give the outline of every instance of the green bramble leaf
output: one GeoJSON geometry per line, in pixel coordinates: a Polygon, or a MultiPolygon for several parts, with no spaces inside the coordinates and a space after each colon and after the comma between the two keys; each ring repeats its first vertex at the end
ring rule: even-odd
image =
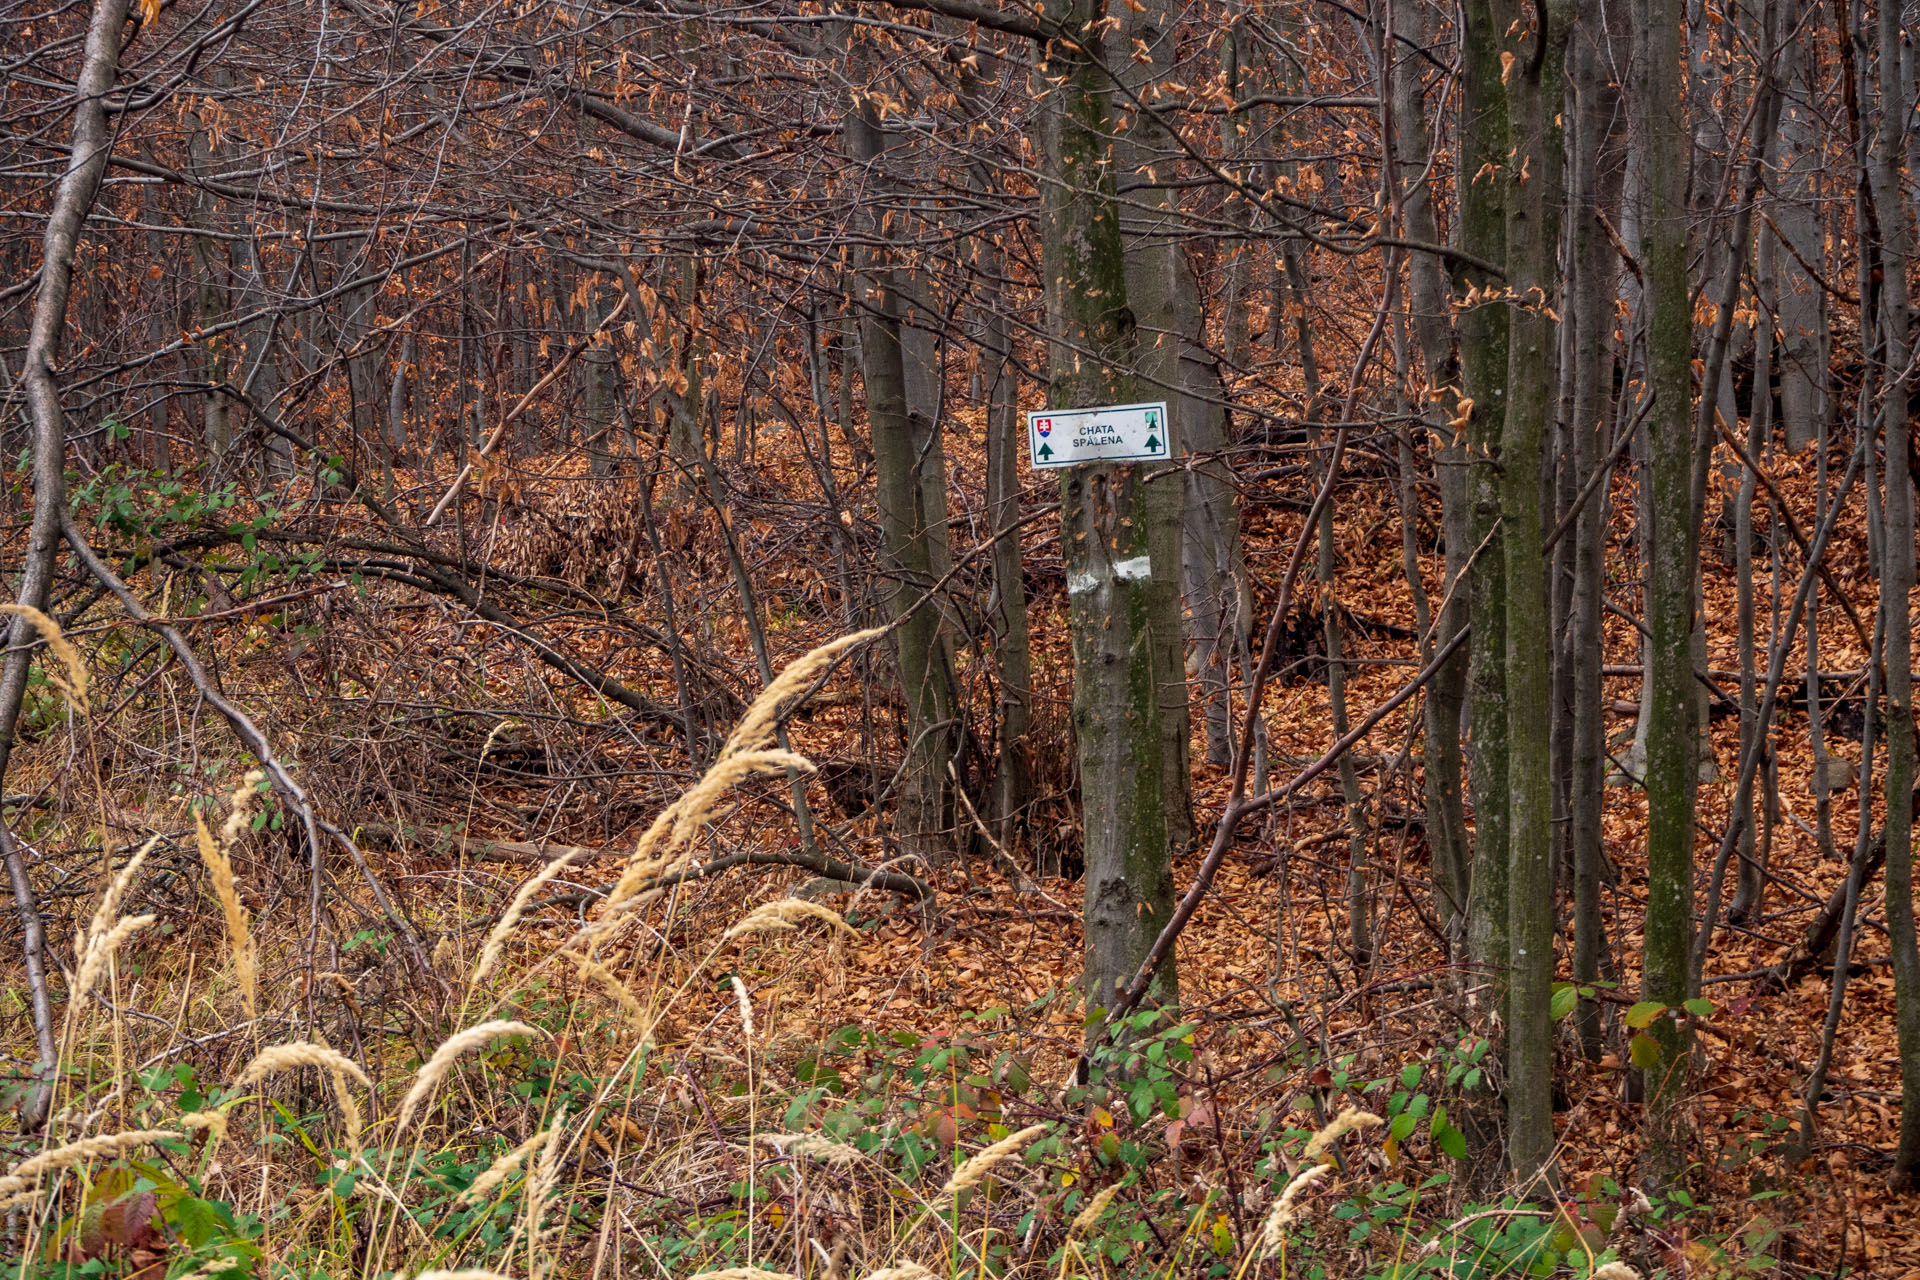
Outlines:
{"type": "Polygon", "coordinates": [[[1629,1057],[1633,1066],[1642,1070],[1650,1069],[1661,1060],[1662,1050],[1659,1041],[1641,1031],[1632,1037],[1629,1047],[1629,1057]]]}
{"type": "Polygon", "coordinates": [[[1625,1022],[1628,1027],[1635,1030],[1643,1030],[1669,1009],[1667,1005],[1656,1001],[1640,1001],[1631,1006],[1625,1017],[1625,1022]]]}

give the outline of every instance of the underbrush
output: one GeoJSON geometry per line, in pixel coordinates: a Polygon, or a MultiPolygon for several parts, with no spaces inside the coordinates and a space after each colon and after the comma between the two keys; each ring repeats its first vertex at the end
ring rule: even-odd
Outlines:
{"type": "MultiPolygon", "coordinates": [[[[690,864],[693,839],[739,785],[811,769],[805,758],[771,747],[778,715],[865,634],[821,648],[790,666],[750,709],[708,773],[657,818],[598,907],[557,936],[532,924],[542,891],[567,871],[569,853],[528,879],[478,941],[451,931],[420,961],[379,928],[364,931],[320,968],[305,937],[255,938],[234,852],[272,820],[261,774],[247,775],[220,814],[196,814],[194,841],[220,925],[126,914],[158,836],[113,871],[77,944],[56,1070],[11,1087],[16,1110],[50,1109],[44,1132],[0,1142],[5,1280],[83,1277],[698,1276],[715,1279],[1204,1276],[1392,1277],[1632,1276],[1622,1257],[1677,1273],[1734,1276],[1764,1269],[1777,1228],[1759,1205],[1730,1234],[1681,1191],[1657,1203],[1597,1176],[1566,1187],[1474,1194],[1466,1112],[1489,1105],[1488,1042],[1461,1031],[1384,1065],[1378,1054],[1330,1053],[1304,1035],[1286,1055],[1249,1065],[1232,1022],[1207,1026],[1142,1011],[1081,1061],[1045,1029],[1086,1025],[1070,990],[1021,1010],[954,1011],[948,1032],[849,1024],[830,1033],[784,1025],[760,979],[777,957],[808,954],[829,972],[850,965],[848,939],[874,927],[860,894],[842,912],[796,897],[767,901],[696,937],[684,929],[675,876],[690,864]],[[407,1023],[369,1016],[366,983],[397,970],[407,1023]]],[[[85,679],[76,670],[65,687],[84,711],[85,679]]]]}

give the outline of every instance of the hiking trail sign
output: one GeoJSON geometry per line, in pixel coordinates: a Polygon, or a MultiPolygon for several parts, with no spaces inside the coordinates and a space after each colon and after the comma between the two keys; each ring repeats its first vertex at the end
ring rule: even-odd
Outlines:
{"type": "Polygon", "coordinates": [[[1099,462],[1127,462],[1165,460],[1170,456],[1166,403],[1155,402],[1068,410],[1042,410],[1028,413],[1030,464],[1035,468],[1055,468],[1099,462]]]}

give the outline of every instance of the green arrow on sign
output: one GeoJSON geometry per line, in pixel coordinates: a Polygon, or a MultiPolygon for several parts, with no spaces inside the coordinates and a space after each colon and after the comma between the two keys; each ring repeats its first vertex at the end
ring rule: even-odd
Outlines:
{"type": "Polygon", "coordinates": [[[1145,443],[1146,450],[1150,452],[1158,452],[1162,447],[1156,436],[1150,434],[1145,443]]]}
{"type": "Polygon", "coordinates": [[[1052,451],[1047,443],[1043,443],[1040,448],[1039,455],[1042,459],[1050,459],[1052,455],[1052,451]]]}

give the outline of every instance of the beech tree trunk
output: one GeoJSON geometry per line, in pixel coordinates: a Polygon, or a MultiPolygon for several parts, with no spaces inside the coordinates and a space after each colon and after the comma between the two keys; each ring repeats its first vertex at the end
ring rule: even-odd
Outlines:
{"type": "MultiPolygon", "coordinates": [[[[1448,283],[1439,256],[1416,252],[1409,259],[1409,296],[1413,329],[1421,350],[1429,399],[1425,414],[1441,501],[1445,555],[1439,615],[1422,657],[1428,658],[1451,639],[1469,619],[1466,593],[1454,590],[1470,552],[1466,486],[1467,452],[1447,423],[1460,410],[1460,361],[1455,350],[1448,283]]],[[[1468,660],[1464,653],[1450,660],[1429,684],[1424,705],[1425,754],[1423,784],[1436,907],[1453,947],[1459,945],[1466,918],[1471,850],[1464,809],[1464,767],[1461,738],[1468,660]]],[[[1387,50],[1392,77],[1391,154],[1400,193],[1402,222],[1409,239],[1440,243],[1428,173],[1431,145],[1423,101],[1423,61],[1400,47],[1387,50]]],[[[1411,0],[1394,0],[1394,30],[1425,41],[1419,8],[1411,0]]]]}
{"type": "MultiPolygon", "coordinates": [[[[1644,936],[1642,997],[1677,1009],[1689,996],[1689,962],[1692,937],[1696,706],[1692,648],[1696,532],[1693,508],[1692,320],[1687,267],[1687,131],[1680,71],[1680,0],[1643,0],[1644,20],[1639,22],[1638,90],[1629,103],[1646,146],[1646,205],[1641,254],[1645,265],[1651,390],[1655,398],[1648,421],[1651,466],[1648,675],[1651,703],[1647,757],[1649,900],[1644,936]]],[[[1649,1030],[1660,1051],[1647,1069],[1649,1158],[1657,1178],[1673,1177],[1685,1166],[1678,1103],[1684,1092],[1686,1033],[1680,1018],[1657,1018],[1649,1030]]]]}
{"type": "MultiPolygon", "coordinates": [[[[1585,0],[1571,36],[1573,142],[1568,175],[1571,291],[1566,313],[1573,332],[1571,459],[1576,482],[1583,485],[1606,453],[1613,312],[1611,305],[1612,256],[1600,224],[1600,155],[1614,98],[1601,71],[1606,37],[1597,0],[1585,0]]],[[[1602,621],[1609,486],[1604,481],[1578,514],[1574,532],[1574,578],[1569,620],[1573,714],[1568,807],[1568,846],[1573,888],[1573,981],[1587,985],[1601,978],[1607,942],[1599,892],[1607,867],[1601,821],[1604,792],[1606,747],[1602,677],[1602,621]]],[[[1584,998],[1577,1008],[1577,1028],[1584,1054],[1597,1061],[1602,1052],[1600,1003],[1584,998]]]]}
{"type": "MultiPolygon", "coordinates": [[[[876,495],[889,579],[883,586],[890,616],[901,623],[894,632],[896,657],[906,707],[905,760],[895,825],[903,850],[933,862],[944,861],[955,849],[956,826],[949,767],[958,740],[952,644],[941,610],[925,598],[937,581],[936,546],[921,465],[927,426],[916,422],[909,405],[902,321],[905,305],[893,265],[883,244],[866,251],[857,280],[863,373],[876,473],[876,495]]],[[[862,99],[846,117],[849,158],[874,170],[877,185],[886,150],[884,132],[871,99],[862,99]]]]}
{"type": "Polygon", "coordinates": [[[1912,838],[1914,814],[1915,752],[1910,608],[1915,579],[1913,490],[1910,469],[1911,421],[1908,407],[1914,354],[1908,264],[1915,248],[1912,209],[1902,189],[1903,133],[1914,109],[1898,59],[1903,37],[1897,0],[1881,0],[1878,11],[1880,109],[1868,173],[1880,234],[1882,361],[1886,379],[1880,409],[1885,449],[1883,561],[1880,582],[1886,688],[1887,771],[1885,780],[1886,910],[1896,1002],[1896,1040],[1902,1079],[1902,1119],[1889,1180],[1896,1191],[1920,1190],[1920,945],[1916,941],[1912,838]]]}
{"type": "Polygon", "coordinates": [[[1508,896],[1511,975],[1507,1008],[1508,1152],[1513,1174],[1524,1181],[1548,1171],[1554,1145],[1551,1099],[1552,1036],[1549,1009],[1553,971],[1553,920],[1550,626],[1542,499],[1548,423],[1554,418],[1558,335],[1554,318],[1558,216],[1546,193],[1559,190],[1561,146],[1557,117],[1565,31],[1559,8],[1505,3],[1495,7],[1498,26],[1509,33],[1502,54],[1514,59],[1507,87],[1510,144],[1505,164],[1509,326],[1507,394],[1500,450],[1499,502],[1504,546],[1505,662],[1508,768],[1508,896]]]}
{"type": "MultiPolygon", "coordinates": [[[[1068,581],[1075,667],[1073,712],[1083,805],[1085,968],[1083,991],[1089,1013],[1106,1007],[1142,964],[1173,909],[1171,794],[1183,805],[1186,777],[1168,777],[1162,717],[1162,684],[1184,674],[1161,669],[1159,638],[1181,621],[1165,615],[1166,584],[1178,582],[1179,563],[1156,556],[1155,506],[1145,467],[1087,464],[1066,469],[1061,476],[1062,546],[1068,581]]],[[[1101,0],[1049,0],[1046,20],[1065,34],[1046,43],[1040,72],[1047,85],[1041,112],[1043,270],[1049,339],[1049,405],[1060,408],[1137,400],[1139,341],[1128,292],[1110,141],[1113,134],[1107,73],[1094,59],[1101,0]]],[[[1148,999],[1168,1003],[1178,992],[1171,953],[1157,973],[1148,999]]]]}

